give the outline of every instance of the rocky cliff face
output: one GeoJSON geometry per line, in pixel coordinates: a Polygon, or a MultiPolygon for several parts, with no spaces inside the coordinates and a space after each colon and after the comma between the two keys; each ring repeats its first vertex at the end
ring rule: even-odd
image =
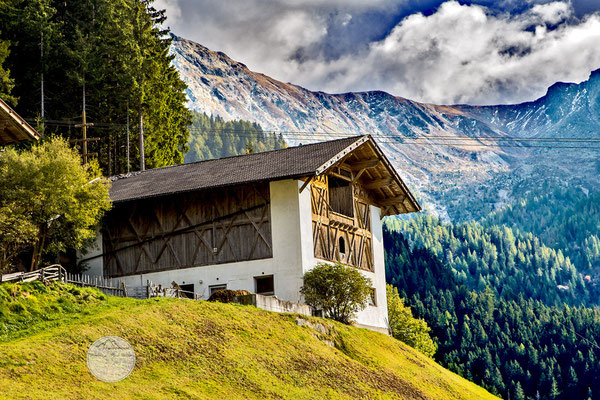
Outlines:
{"type": "Polygon", "coordinates": [[[183,38],[174,37],[172,51],[175,56],[174,63],[188,87],[189,104],[192,109],[230,119],[243,119],[259,123],[267,130],[281,131],[289,143],[294,144],[358,134],[373,134],[407,182],[420,193],[428,207],[441,215],[461,218],[475,216],[462,212],[468,202],[472,212],[484,211],[509,200],[516,187],[521,191],[551,179],[561,180],[589,187],[598,187],[600,174],[599,150],[587,150],[549,147],[595,146],[600,148],[600,143],[547,141],[547,138],[600,138],[600,70],[593,73],[589,80],[580,84],[556,84],[549,89],[547,95],[533,102],[515,105],[474,107],[465,105],[447,106],[420,103],[379,91],[355,93],[331,94],[310,91],[296,85],[280,82],[262,74],[250,71],[245,65],[183,38]],[[515,138],[537,139],[520,143],[515,138]]]}

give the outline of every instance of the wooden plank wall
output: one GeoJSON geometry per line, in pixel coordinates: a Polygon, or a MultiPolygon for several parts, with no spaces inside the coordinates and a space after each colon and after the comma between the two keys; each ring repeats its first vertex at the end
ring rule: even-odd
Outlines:
{"type": "Polygon", "coordinates": [[[103,234],[104,262],[104,275],[113,277],[200,266],[268,258],[272,257],[272,245],[270,215],[270,196],[268,183],[254,185],[220,189],[131,202],[116,205],[107,217],[103,234]]]}
{"type": "Polygon", "coordinates": [[[352,184],[354,203],[354,217],[350,218],[333,212],[329,204],[328,181],[328,176],[319,176],[311,181],[311,193],[313,236],[314,254],[316,258],[331,261],[339,261],[352,266],[372,272],[374,267],[373,258],[370,207],[365,200],[366,196],[359,184],[352,184]],[[346,254],[340,254],[339,243],[340,236],[345,240],[346,254]]]}

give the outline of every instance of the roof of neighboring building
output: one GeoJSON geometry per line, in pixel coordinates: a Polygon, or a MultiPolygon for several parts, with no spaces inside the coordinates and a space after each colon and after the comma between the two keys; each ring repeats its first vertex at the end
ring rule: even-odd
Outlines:
{"type": "Polygon", "coordinates": [[[12,144],[27,140],[35,140],[39,139],[39,135],[35,129],[33,128],[22,118],[6,103],[0,98],[0,146],[12,144]]]}
{"type": "Polygon", "coordinates": [[[113,177],[109,196],[115,203],[229,186],[286,179],[296,179],[320,175],[345,159],[355,150],[368,143],[376,149],[377,156],[383,158],[386,170],[391,169],[390,175],[407,198],[409,207],[405,206],[406,212],[419,211],[421,208],[371,137],[365,135],[263,152],[203,161],[130,173],[113,177]]]}

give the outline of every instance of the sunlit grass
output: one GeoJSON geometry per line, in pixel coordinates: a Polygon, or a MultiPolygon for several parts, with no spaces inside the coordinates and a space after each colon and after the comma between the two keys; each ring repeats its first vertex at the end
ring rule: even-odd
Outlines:
{"type": "Polygon", "coordinates": [[[300,316],[267,312],[253,307],[173,299],[134,300],[103,296],[91,289],[82,290],[63,285],[48,287],[5,289],[14,291],[10,301],[0,300],[3,308],[10,303],[23,305],[25,311],[0,315],[0,324],[12,321],[10,332],[0,344],[0,397],[19,399],[339,399],[494,399],[486,391],[446,370],[407,346],[385,335],[316,318],[310,318],[313,323],[324,325],[326,333],[322,334],[309,327],[299,327],[295,321],[300,316]],[[85,361],[87,349],[93,341],[104,335],[118,335],[128,340],[136,350],[137,363],[133,373],[123,382],[108,384],[97,380],[88,372],[85,361]],[[30,322],[26,325],[19,315],[26,315],[30,322]]]}

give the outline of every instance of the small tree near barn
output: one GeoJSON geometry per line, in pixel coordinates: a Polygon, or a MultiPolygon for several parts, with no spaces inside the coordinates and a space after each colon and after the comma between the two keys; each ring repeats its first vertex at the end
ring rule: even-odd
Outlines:
{"type": "Polygon", "coordinates": [[[389,284],[387,284],[386,289],[388,312],[388,319],[391,336],[403,342],[429,357],[432,359],[437,349],[437,345],[433,340],[429,334],[431,330],[424,320],[413,317],[410,307],[404,304],[404,299],[400,297],[397,288],[389,284]]]}
{"type": "Polygon", "coordinates": [[[365,277],[356,269],[348,267],[339,262],[332,264],[320,263],[312,270],[304,274],[304,284],[300,290],[304,296],[306,304],[323,311],[324,316],[346,324],[350,323],[357,312],[365,308],[372,291],[372,283],[370,279],[365,277]]]}
{"type": "Polygon", "coordinates": [[[0,153],[0,225],[12,226],[13,229],[2,230],[0,237],[0,257],[6,264],[26,246],[32,249],[30,269],[37,269],[44,254],[55,254],[70,248],[79,248],[95,236],[95,227],[105,211],[110,208],[109,189],[108,181],[101,177],[98,166],[95,162],[82,163],[77,152],[69,147],[64,139],[54,138],[35,145],[29,150],[18,151],[10,148],[0,153]]]}

